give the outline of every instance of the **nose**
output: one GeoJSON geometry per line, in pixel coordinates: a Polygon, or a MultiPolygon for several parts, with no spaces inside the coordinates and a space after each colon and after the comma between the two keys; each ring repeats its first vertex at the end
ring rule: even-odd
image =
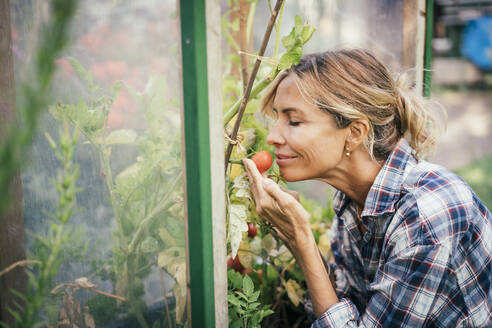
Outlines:
{"type": "Polygon", "coordinates": [[[274,145],[272,146],[280,145],[285,143],[285,140],[282,135],[280,127],[277,120],[276,124],[271,125],[266,141],[269,145],[274,145]]]}

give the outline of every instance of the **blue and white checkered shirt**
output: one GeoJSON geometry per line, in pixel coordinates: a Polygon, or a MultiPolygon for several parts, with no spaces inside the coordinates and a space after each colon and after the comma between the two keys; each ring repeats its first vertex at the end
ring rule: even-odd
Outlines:
{"type": "Polygon", "coordinates": [[[368,194],[361,217],[366,230],[362,236],[353,202],[341,192],[335,193],[333,205],[336,214],[333,223],[333,233],[332,249],[335,260],[330,266],[336,276],[336,291],[340,301],[332,306],[313,323],[313,327],[492,327],[492,223],[491,214],[463,180],[443,167],[415,159],[407,142],[403,138],[391,154],[378,174],[368,194]]]}

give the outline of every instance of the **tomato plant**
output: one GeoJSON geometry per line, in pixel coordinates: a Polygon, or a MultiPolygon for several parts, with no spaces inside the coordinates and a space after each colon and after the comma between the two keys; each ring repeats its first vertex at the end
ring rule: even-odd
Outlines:
{"type": "MultiPolygon", "coordinates": [[[[268,63],[260,69],[241,121],[237,140],[225,140],[236,144],[236,148],[232,152],[226,178],[227,219],[229,282],[229,325],[239,322],[241,318],[247,320],[247,304],[238,305],[237,301],[238,289],[241,285],[240,274],[251,277],[255,290],[259,289],[258,302],[274,312],[265,312],[260,325],[267,327],[309,326],[306,314],[302,306],[306,292],[306,285],[301,271],[287,247],[277,238],[271,226],[256,214],[254,200],[250,190],[248,179],[241,162],[244,157],[252,158],[260,172],[268,172],[269,176],[285,188],[286,186],[271,155],[274,148],[266,143],[267,130],[265,118],[260,116],[260,92],[283,70],[289,68],[300,60],[304,45],[314,32],[314,28],[303,22],[300,17],[296,16],[295,25],[289,34],[280,39],[280,16],[275,28],[276,32],[273,56],[264,60],[268,63]],[[286,50],[279,56],[279,40],[286,50]]],[[[247,2],[240,0],[231,2],[231,7],[223,21],[223,30],[231,49],[225,68],[223,82],[223,93],[225,134],[229,137],[235,122],[245,83],[244,78],[248,76],[251,59],[239,58],[245,52],[254,53],[249,44],[243,44],[240,34],[245,31],[251,31],[253,27],[243,29],[238,27],[240,14],[234,14],[235,10],[239,11],[238,3],[247,2]],[[243,50],[238,57],[237,50],[243,50]]],[[[330,219],[333,214],[329,205],[325,208],[314,201],[308,200],[300,195],[301,204],[311,213],[312,228],[319,247],[324,257],[328,256],[330,238],[329,231],[330,223],[325,219],[330,219]]],[[[254,0],[246,13],[249,16],[254,15],[256,3],[254,0]]],[[[250,320],[247,325],[239,324],[240,327],[250,327],[250,320]]]]}

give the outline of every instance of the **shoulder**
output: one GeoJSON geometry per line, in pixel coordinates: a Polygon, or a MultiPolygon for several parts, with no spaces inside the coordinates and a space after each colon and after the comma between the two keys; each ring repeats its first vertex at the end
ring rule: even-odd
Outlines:
{"type": "Polygon", "coordinates": [[[402,185],[401,196],[396,207],[394,231],[397,235],[405,235],[409,237],[408,244],[440,244],[451,248],[455,247],[465,235],[490,228],[491,223],[490,214],[468,185],[457,175],[444,167],[424,161],[411,163],[407,168],[404,181],[402,185]]]}

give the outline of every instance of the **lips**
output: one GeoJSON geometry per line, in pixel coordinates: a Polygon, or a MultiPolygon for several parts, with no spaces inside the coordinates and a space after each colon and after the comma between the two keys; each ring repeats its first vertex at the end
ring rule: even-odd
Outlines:
{"type": "Polygon", "coordinates": [[[275,154],[276,158],[281,159],[288,159],[298,157],[296,156],[292,156],[280,154],[275,154]]]}
{"type": "Polygon", "coordinates": [[[275,153],[276,159],[276,161],[279,166],[283,166],[288,164],[290,163],[298,157],[296,156],[294,156],[285,154],[275,153]]]}

